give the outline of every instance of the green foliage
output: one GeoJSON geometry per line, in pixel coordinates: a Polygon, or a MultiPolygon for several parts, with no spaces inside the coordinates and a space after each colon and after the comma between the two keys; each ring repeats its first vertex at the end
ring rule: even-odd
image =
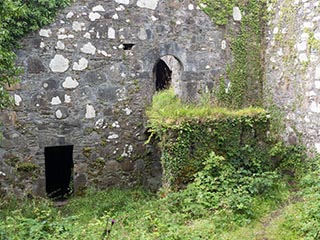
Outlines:
{"type": "Polygon", "coordinates": [[[219,216],[227,216],[233,223],[242,224],[249,222],[261,213],[251,208],[261,199],[272,202],[277,202],[283,200],[282,190],[286,189],[285,182],[288,176],[295,178],[301,170],[306,157],[304,149],[298,146],[288,146],[282,143],[274,143],[268,138],[269,126],[269,116],[263,109],[253,108],[232,111],[222,108],[215,108],[207,101],[197,105],[183,104],[174,96],[172,91],[168,90],[155,95],[152,106],[147,112],[152,133],[159,137],[160,141],[161,158],[163,170],[163,194],[169,194],[168,201],[172,203],[172,208],[189,216],[200,218],[211,212],[219,216]]]}
{"type": "Polygon", "coordinates": [[[234,6],[237,1],[235,0],[220,0],[216,1],[208,0],[198,0],[199,3],[204,4],[201,6],[203,6],[202,10],[208,14],[213,22],[218,25],[226,25],[232,15],[233,8],[234,6]]]}
{"type": "Polygon", "coordinates": [[[10,105],[12,101],[6,89],[6,87],[17,82],[19,73],[21,73],[21,69],[15,66],[15,54],[13,50],[17,45],[18,40],[27,33],[34,31],[51,22],[60,8],[67,6],[71,0],[31,0],[27,1],[21,0],[3,0],[0,5],[0,110],[10,105]]]}
{"type": "Polygon", "coordinates": [[[38,166],[31,162],[19,162],[16,166],[17,171],[20,172],[31,172],[37,169],[38,167],[38,166]]]}
{"type": "Polygon", "coordinates": [[[278,143],[273,145],[269,152],[272,161],[273,167],[278,169],[281,174],[289,176],[293,178],[298,178],[304,174],[307,170],[307,166],[306,159],[307,159],[306,150],[303,146],[295,145],[286,145],[282,142],[278,142],[278,143]]]}
{"type": "Polygon", "coordinates": [[[228,25],[232,18],[233,7],[239,7],[242,14],[242,18],[238,25],[227,29],[227,40],[230,44],[233,57],[233,62],[228,66],[226,78],[221,78],[219,91],[215,92],[219,105],[234,108],[240,108],[248,106],[262,106],[263,67],[262,52],[264,47],[263,42],[266,23],[266,0],[252,1],[218,0],[217,1],[203,0],[199,0],[200,3],[205,4],[203,9],[216,25],[228,25]]]}
{"type": "Polygon", "coordinates": [[[152,107],[147,112],[149,122],[150,132],[157,135],[161,140],[162,162],[164,173],[164,182],[168,187],[177,188],[193,179],[194,174],[202,168],[202,161],[213,151],[231,161],[232,161],[234,166],[247,167],[266,161],[267,148],[265,139],[268,128],[268,118],[266,113],[263,109],[251,108],[233,111],[223,108],[215,108],[208,103],[204,105],[193,105],[183,104],[174,96],[172,91],[168,90],[160,93],[154,96],[152,107]]]}
{"type": "Polygon", "coordinates": [[[195,217],[200,217],[208,211],[218,214],[229,214],[233,221],[241,224],[245,221],[248,221],[255,217],[256,212],[252,207],[256,196],[262,196],[266,199],[271,197],[280,199],[279,190],[281,189],[280,178],[276,172],[264,172],[262,167],[257,165],[255,169],[238,168],[222,156],[218,156],[212,152],[205,160],[203,169],[196,173],[194,181],[185,189],[176,194],[180,202],[182,210],[195,217]]]}
{"type": "Polygon", "coordinates": [[[284,221],[281,225],[279,231],[288,231],[296,233],[299,236],[309,240],[318,239],[320,238],[320,177],[320,156],[317,156],[313,161],[311,171],[304,175],[300,182],[300,190],[297,197],[302,198],[303,201],[295,203],[290,210],[290,214],[287,214],[284,221]]]}
{"type": "Polygon", "coordinates": [[[261,108],[257,108],[251,107],[238,110],[232,110],[225,108],[215,106],[208,101],[202,103],[196,104],[188,104],[182,103],[178,97],[174,95],[173,89],[169,89],[156,93],[153,97],[152,106],[146,111],[150,126],[154,128],[160,128],[163,126],[172,126],[176,124],[186,120],[195,119],[200,121],[220,119],[235,118],[245,116],[253,116],[264,115],[267,113],[261,108]]]}

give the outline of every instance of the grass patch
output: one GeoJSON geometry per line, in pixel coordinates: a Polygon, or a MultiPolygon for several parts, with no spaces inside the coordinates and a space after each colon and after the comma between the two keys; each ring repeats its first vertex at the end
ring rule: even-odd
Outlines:
{"type": "MultiPolygon", "coordinates": [[[[15,199],[8,200],[1,205],[0,230],[0,239],[6,240],[29,239],[102,239],[102,235],[106,228],[110,230],[110,239],[181,239],[185,240],[192,239],[223,239],[224,231],[233,232],[240,227],[234,222],[230,221],[232,215],[207,212],[200,217],[195,217],[182,211],[176,207],[174,202],[170,197],[161,198],[153,194],[141,189],[122,190],[118,189],[111,190],[101,191],[89,190],[84,197],[78,197],[70,199],[68,205],[58,208],[53,207],[53,203],[45,199],[37,199],[20,201],[15,199]],[[111,222],[114,218],[115,224],[111,227],[111,222]]],[[[271,208],[270,201],[262,202],[265,209],[271,208]]],[[[261,211],[261,206],[255,210],[261,211]]]]}
{"type": "Polygon", "coordinates": [[[157,124],[160,125],[172,125],[179,124],[180,122],[192,119],[195,120],[212,120],[228,118],[232,118],[246,116],[256,116],[260,114],[266,114],[266,112],[263,108],[251,107],[238,110],[233,110],[225,108],[215,106],[209,101],[202,101],[198,104],[194,104],[190,103],[188,104],[182,103],[180,99],[175,95],[172,89],[168,89],[160,92],[154,95],[153,100],[152,106],[147,110],[147,114],[149,121],[149,123],[153,126],[157,124]]]}

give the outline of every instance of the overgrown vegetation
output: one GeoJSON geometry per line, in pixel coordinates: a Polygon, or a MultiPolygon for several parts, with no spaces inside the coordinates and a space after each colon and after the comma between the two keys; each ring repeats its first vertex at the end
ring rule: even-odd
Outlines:
{"type": "Polygon", "coordinates": [[[219,105],[234,108],[239,108],[251,106],[262,106],[263,100],[263,79],[264,63],[263,58],[264,40],[264,34],[267,16],[266,0],[250,1],[224,0],[213,1],[209,0],[198,0],[198,2],[203,4],[202,7],[215,24],[226,27],[226,40],[232,51],[233,60],[228,66],[226,76],[221,78],[219,90],[215,92],[219,105]],[[243,17],[237,26],[233,25],[232,12],[233,14],[233,7],[239,7],[243,17]]]}
{"type": "Polygon", "coordinates": [[[72,1],[70,0],[2,0],[0,4],[0,110],[6,108],[11,102],[11,98],[7,91],[7,87],[17,82],[19,73],[23,70],[19,68],[15,65],[15,57],[14,48],[18,47],[17,42],[27,33],[34,31],[51,22],[54,18],[56,16],[57,10],[68,5],[72,1]]]}
{"type": "Polygon", "coordinates": [[[147,112],[149,120],[150,132],[158,137],[161,141],[162,163],[164,174],[163,182],[171,188],[176,188],[192,179],[194,174],[203,168],[203,162],[212,151],[221,156],[225,159],[224,164],[247,169],[249,174],[257,172],[269,160],[264,156],[267,156],[268,146],[264,140],[268,127],[268,116],[263,109],[255,108],[249,108],[236,111],[229,110],[225,108],[216,108],[209,102],[197,105],[183,104],[179,100],[174,94],[172,90],[166,90],[154,95],[152,107],[147,112]]]}
{"type": "MultiPolygon", "coordinates": [[[[319,192],[320,156],[309,163],[308,172],[302,176],[297,184],[301,190],[290,194],[288,186],[280,179],[274,182],[269,177],[267,182],[261,182],[262,186],[267,185],[266,192],[262,195],[247,199],[244,195],[239,193],[240,189],[244,190],[251,182],[246,183],[243,187],[228,186],[227,182],[223,187],[229,193],[222,198],[221,209],[213,208],[209,205],[203,204],[205,199],[215,190],[202,188],[201,186],[209,186],[202,177],[198,177],[201,183],[198,189],[193,188],[185,190],[190,193],[201,193],[205,195],[186,195],[185,191],[170,194],[166,196],[158,196],[147,192],[141,189],[122,190],[116,189],[105,191],[88,190],[84,196],[70,199],[68,205],[58,208],[53,206],[52,202],[45,199],[32,199],[18,200],[13,197],[0,202],[0,239],[9,240],[31,239],[35,240],[46,239],[85,239],[101,239],[105,231],[110,232],[105,239],[129,239],[134,240],[151,239],[177,239],[186,240],[205,239],[209,240],[256,239],[275,239],[279,240],[298,239],[306,239],[315,240],[319,239],[320,229],[319,223],[320,201],[319,192]],[[237,206],[242,201],[246,204],[249,199],[249,208],[236,209],[241,205],[237,206]],[[272,187],[268,186],[270,180],[276,184],[272,187]],[[231,206],[235,208],[224,208],[224,206],[231,206]],[[240,199],[234,198],[240,195],[240,199]],[[112,220],[116,221],[112,226],[112,220]]],[[[211,169],[216,167],[217,163],[212,167],[210,163],[205,171],[209,173],[208,177],[213,175],[211,169]]],[[[223,161],[220,156],[210,155],[207,161],[216,160],[223,161]]],[[[299,163],[302,159],[296,158],[295,162],[299,163]]],[[[287,156],[290,161],[295,159],[287,156]]]]}

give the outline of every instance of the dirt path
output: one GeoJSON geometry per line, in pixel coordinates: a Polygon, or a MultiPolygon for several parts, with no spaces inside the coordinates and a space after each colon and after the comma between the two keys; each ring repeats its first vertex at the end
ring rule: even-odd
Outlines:
{"type": "Polygon", "coordinates": [[[278,240],[268,236],[268,231],[267,231],[270,226],[284,214],[286,208],[290,205],[304,200],[299,197],[295,196],[292,196],[286,201],[277,209],[261,219],[260,222],[262,224],[262,228],[261,231],[256,234],[256,236],[255,240],[278,240]]]}

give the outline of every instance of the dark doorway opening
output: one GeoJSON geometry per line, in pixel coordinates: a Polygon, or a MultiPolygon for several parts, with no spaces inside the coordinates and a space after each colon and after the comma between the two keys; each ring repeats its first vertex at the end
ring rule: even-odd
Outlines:
{"type": "Polygon", "coordinates": [[[48,197],[55,199],[63,199],[72,193],[73,189],[72,183],[73,181],[72,172],[73,174],[73,145],[69,145],[65,146],[59,146],[45,147],[45,162],[46,184],[46,190],[48,197]]]}
{"type": "Polygon", "coordinates": [[[171,80],[172,72],[168,66],[164,61],[160,59],[156,65],[155,67],[156,85],[156,91],[160,91],[169,88],[171,84],[171,80]]]}

